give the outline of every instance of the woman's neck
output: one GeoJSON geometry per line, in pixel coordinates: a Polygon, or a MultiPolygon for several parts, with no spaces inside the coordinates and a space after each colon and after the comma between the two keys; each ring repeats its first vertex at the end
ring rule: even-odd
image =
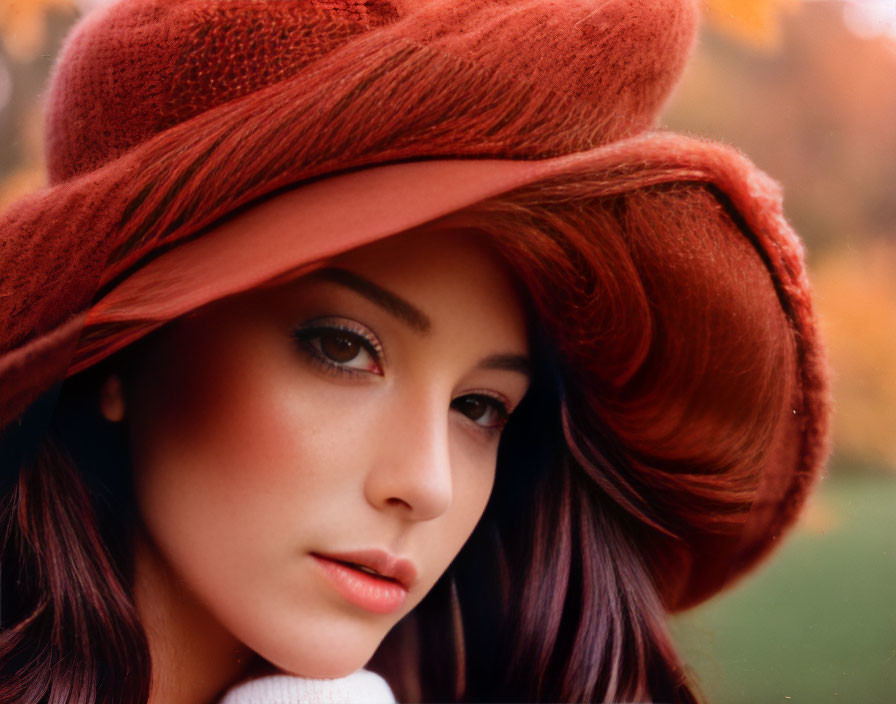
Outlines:
{"type": "Polygon", "coordinates": [[[136,540],[134,556],[134,596],[138,612],[147,636],[152,666],[152,683],[148,704],[211,704],[231,685],[258,665],[259,658],[236,639],[176,581],[167,566],[152,545],[141,535],[136,540]]]}

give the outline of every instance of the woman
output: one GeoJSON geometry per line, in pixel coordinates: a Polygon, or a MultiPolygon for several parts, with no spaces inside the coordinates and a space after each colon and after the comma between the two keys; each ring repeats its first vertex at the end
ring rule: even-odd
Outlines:
{"type": "Polygon", "coordinates": [[[758,562],[792,522],[825,457],[826,380],[798,241],[782,219],[776,187],[741,156],[717,145],[650,130],[693,43],[696,10],[693,2],[378,2],[125,0],[85,18],[68,38],[49,92],[47,143],[51,185],[3,213],[3,356],[0,362],[4,465],[0,700],[6,701],[211,702],[369,700],[564,701],[695,701],[698,696],[669,640],[664,615],[706,600],[758,562]]]}

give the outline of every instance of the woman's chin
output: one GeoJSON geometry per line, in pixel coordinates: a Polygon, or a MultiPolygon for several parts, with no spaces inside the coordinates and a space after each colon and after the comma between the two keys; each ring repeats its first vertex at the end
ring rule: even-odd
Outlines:
{"type": "Polygon", "coordinates": [[[330,667],[325,663],[312,666],[298,668],[294,667],[286,668],[273,665],[262,670],[251,672],[251,677],[258,677],[276,674],[284,674],[311,679],[340,679],[348,676],[364,667],[366,662],[347,664],[334,662],[330,667]]]}
{"type": "Polygon", "coordinates": [[[310,679],[337,679],[345,677],[359,670],[365,666],[372,656],[373,652],[367,653],[325,652],[319,651],[312,658],[305,653],[297,653],[283,658],[267,659],[262,656],[258,657],[258,663],[250,668],[247,674],[251,678],[275,674],[287,674],[310,679]]]}

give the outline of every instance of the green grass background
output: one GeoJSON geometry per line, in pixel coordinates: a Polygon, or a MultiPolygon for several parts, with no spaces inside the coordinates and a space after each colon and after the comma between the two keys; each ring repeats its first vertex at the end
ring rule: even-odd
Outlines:
{"type": "Polygon", "coordinates": [[[767,563],[735,587],[705,604],[672,620],[672,630],[681,652],[711,704],[789,704],[838,702],[896,704],[896,477],[866,475],[827,479],[818,488],[816,502],[831,520],[813,529],[798,527],[767,563]]]}

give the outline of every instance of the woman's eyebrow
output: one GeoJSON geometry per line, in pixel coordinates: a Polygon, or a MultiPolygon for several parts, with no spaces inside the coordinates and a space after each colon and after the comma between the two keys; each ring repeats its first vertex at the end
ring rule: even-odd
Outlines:
{"type": "Polygon", "coordinates": [[[432,324],[430,318],[424,313],[407,301],[388,290],[355,273],[344,269],[333,267],[327,267],[309,274],[309,278],[315,278],[339,284],[355,291],[409,325],[413,329],[426,335],[431,330],[432,324]]]}
{"type": "Polygon", "coordinates": [[[515,354],[495,354],[487,357],[480,362],[477,366],[484,369],[500,370],[517,372],[527,377],[531,377],[531,365],[529,359],[525,355],[515,354]]]}

